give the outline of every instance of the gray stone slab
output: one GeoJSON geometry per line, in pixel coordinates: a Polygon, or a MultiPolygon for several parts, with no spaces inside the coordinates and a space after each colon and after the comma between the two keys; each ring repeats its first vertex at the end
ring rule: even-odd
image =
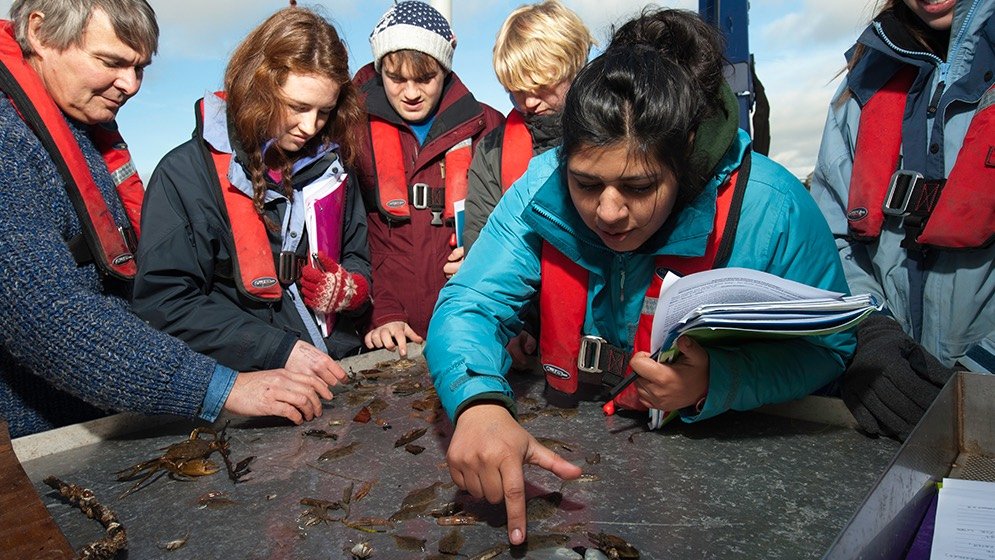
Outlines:
{"type": "MultiPolygon", "coordinates": [[[[170,424],[31,459],[23,464],[57,523],[76,548],[101,536],[101,527],[61,501],[41,480],[49,474],[89,488],[119,515],[129,534],[129,558],[341,558],[358,542],[369,541],[376,559],[430,557],[453,528],[441,526],[427,512],[364,532],[335,521],[308,526],[302,498],[339,501],[350,484],[355,492],[372,480],[368,495],[351,503],[348,519],[389,518],[401,509],[401,502],[410,492],[436,484],[436,495],[427,509],[455,500],[480,519],[479,524],[457,528],[463,540],[462,554],[470,556],[506,541],[503,506],[493,506],[457,492],[443,460],[453,426],[442,414],[432,423],[411,404],[432,394],[423,361],[337,391],[321,418],[299,427],[273,420],[236,420],[228,428],[234,460],[255,456],[248,479],[235,485],[223,473],[191,480],[163,478],[124,498],[119,496],[135,482],[117,482],[115,472],[160,454],[162,448],[185,439],[194,424],[170,424]],[[428,432],[414,443],[426,451],[415,456],[394,443],[406,432],[425,427],[428,432]],[[352,421],[359,410],[376,396],[387,405],[366,424],[352,421]],[[234,504],[204,508],[197,500],[209,492],[223,492],[234,504]],[[355,452],[338,460],[319,460],[323,452],[356,442],[355,452]],[[308,429],[324,429],[339,436],[336,441],[302,436],[308,429]],[[425,540],[424,551],[406,549],[399,536],[425,540]],[[395,389],[412,389],[416,380],[427,390],[399,396],[395,389]],[[164,543],[185,538],[184,547],[166,552],[164,543]]],[[[754,412],[731,413],[693,425],[676,423],[656,432],[645,431],[642,417],[603,416],[599,403],[581,403],[576,413],[552,414],[541,398],[541,376],[513,375],[522,413],[538,413],[524,424],[535,436],[558,440],[557,451],[581,467],[593,480],[564,483],[538,468],[528,468],[529,497],[559,491],[563,500],[550,517],[529,522],[532,540],[558,532],[566,539],[549,539],[548,550],[504,552],[499,558],[545,558],[558,547],[591,546],[585,532],[607,532],[624,537],[648,558],[819,558],[830,546],[898,449],[897,442],[867,438],[848,427],[754,412]]],[[[386,357],[382,352],[353,363],[354,372],[386,357]]],[[[329,511],[331,518],[344,516],[343,511],[329,511]]]]}

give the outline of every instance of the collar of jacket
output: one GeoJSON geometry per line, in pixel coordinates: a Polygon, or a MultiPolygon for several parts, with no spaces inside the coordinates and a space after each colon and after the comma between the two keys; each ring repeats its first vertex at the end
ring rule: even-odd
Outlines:
{"type": "MultiPolygon", "coordinates": [[[[885,85],[902,65],[911,65],[920,68],[914,88],[930,87],[927,79],[938,68],[946,86],[945,97],[975,102],[991,84],[983,79],[985,72],[971,72],[972,66],[989,69],[995,58],[995,20],[992,16],[995,11],[995,0],[960,1],[956,4],[949,48],[946,61],[928,52],[917,43],[892,13],[883,14],[864,30],[856,42],[866,47],[864,55],[847,74],[847,87],[862,107],[879,89],[885,85]]],[[[846,53],[846,59],[851,61],[856,45],[846,53]]]]}
{"type": "Polygon", "coordinates": [[[532,138],[533,154],[540,154],[560,144],[562,140],[562,113],[557,112],[543,115],[524,115],[523,119],[529,131],[532,138]]]}
{"type": "MultiPolygon", "coordinates": [[[[251,180],[241,162],[247,160],[246,153],[235,137],[227,117],[227,107],[225,101],[212,93],[204,95],[204,114],[202,138],[215,150],[233,155],[229,165],[228,178],[231,183],[247,196],[252,197],[253,191],[251,180]]],[[[345,173],[340,164],[336,165],[337,159],[337,144],[332,143],[319,147],[314,154],[301,158],[294,162],[292,169],[292,185],[297,191],[329,172],[337,174],[345,173]]],[[[265,202],[286,198],[278,189],[271,188],[267,190],[265,202]]]]}
{"type": "MultiPolygon", "coordinates": [[[[478,125],[481,130],[484,125],[484,109],[453,71],[446,77],[441,96],[430,131],[422,145],[422,152],[430,151],[430,145],[440,138],[448,136],[451,132],[465,124],[473,124],[474,129],[466,132],[460,130],[458,136],[450,146],[474,134],[478,125]]],[[[366,112],[402,128],[410,128],[389,103],[383,83],[382,76],[374,70],[372,63],[359,70],[354,79],[364,98],[366,112]]]]}
{"type": "Polygon", "coordinates": [[[706,178],[711,177],[716,167],[722,160],[737,136],[739,128],[739,102],[729,86],[723,81],[720,87],[720,95],[722,106],[719,112],[704,120],[698,127],[695,136],[690,157],[692,171],[697,177],[706,178]]]}
{"type": "MultiPolygon", "coordinates": [[[[536,191],[527,205],[522,217],[538,234],[568,257],[590,271],[604,266],[605,259],[620,254],[605,246],[598,236],[586,226],[573,204],[567,190],[563,163],[536,191]]],[[[691,257],[703,255],[714,224],[718,188],[739,165],[751,142],[747,132],[738,131],[725,153],[715,167],[715,171],[705,185],[703,192],[664,224],[663,228],[634,253],[640,254],[684,256],[691,257]]],[[[559,157],[561,151],[557,149],[538,157],[559,157]]]]}

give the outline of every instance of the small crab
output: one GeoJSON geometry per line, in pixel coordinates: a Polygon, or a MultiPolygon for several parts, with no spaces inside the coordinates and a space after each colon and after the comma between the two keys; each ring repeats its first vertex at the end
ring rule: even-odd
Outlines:
{"type": "Polygon", "coordinates": [[[597,533],[589,532],[586,534],[590,540],[599,550],[603,552],[612,560],[637,560],[641,557],[639,551],[629,543],[622,538],[618,536],[602,532],[597,533]]]}
{"type": "Polygon", "coordinates": [[[364,560],[372,557],[374,550],[368,541],[357,543],[357,544],[350,548],[350,552],[355,560],[364,560]]]}
{"type": "Polygon", "coordinates": [[[221,454],[228,469],[230,477],[234,482],[249,472],[248,464],[252,458],[244,460],[233,466],[229,458],[229,440],[225,434],[227,426],[219,432],[209,428],[195,428],[187,440],[162,448],[166,451],[159,457],[142,462],[117,472],[119,481],[126,481],[142,476],[138,482],[120,496],[122,498],[153,482],[152,478],[156,473],[167,474],[174,478],[186,479],[214,474],[220,470],[220,466],[207,458],[216,451],[221,454]],[[210,437],[201,437],[202,433],[210,437]]]}

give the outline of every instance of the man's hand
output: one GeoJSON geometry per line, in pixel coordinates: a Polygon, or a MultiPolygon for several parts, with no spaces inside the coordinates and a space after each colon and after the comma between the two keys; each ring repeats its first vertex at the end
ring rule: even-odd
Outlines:
{"type": "Polygon", "coordinates": [[[407,348],[406,344],[408,340],[418,343],[422,343],[424,339],[412,330],[410,326],[404,321],[394,321],[373,329],[366,334],[364,338],[365,345],[371,349],[383,348],[390,351],[397,349],[401,357],[407,357],[407,348]]]}
{"type": "Polygon", "coordinates": [[[453,250],[447,258],[447,263],[443,266],[443,271],[447,278],[451,278],[461,267],[464,257],[464,247],[458,247],[453,250]]]}
{"type": "Polygon", "coordinates": [[[335,385],[347,378],[346,373],[340,365],[328,355],[309,343],[299,340],[292,350],[285,364],[285,369],[294,373],[316,376],[328,385],[335,385]]]}
{"type": "Polygon", "coordinates": [[[645,352],[638,352],[631,358],[630,365],[640,378],[635,381],[640,401],[650,408],[672,411],[696,404],[701,397],[707,393],[709,381],[709,358],[706,350],[689,337],[683,336],[676,341],[680,354],[672,364],[660,364],[645,352]]]}
{"type": "Polygon", "coordinates": [[[506,506],[509,543],[516,545],[524,542],[526,534],[526,509],[523,464],[536,465],[564,479],[575,479],[582,474],[581,469],[542,445],[515,421],[507,409],[498,404],[482,403],[469,406],[459,417],[447,454],[447,461],[453,481],[476,498],[485,498],[493,505],[504,501],[506,506]]]}
{"type": "Polygon", "coordinates": [[[326,383],[314,375],[295,373],[284,369],[238,373],[223,409],[235,414],[245,416],[278,416],[286,418],[297,424],[308,421],[322,414],[322,406],[320,399],[331,399],[332,395],[326,383]]]}

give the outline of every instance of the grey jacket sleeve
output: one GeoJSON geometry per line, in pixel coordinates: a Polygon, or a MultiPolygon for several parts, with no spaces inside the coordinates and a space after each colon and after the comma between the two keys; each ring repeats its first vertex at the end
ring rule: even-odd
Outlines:
{"type": "Polygon", "coordinates": [[[468,174],[468,191],[465,209],[466,213],[463,234],[463,245],[468,252],[479,236],[481,230],[503,194],[501,182],[501,149],[504,127],[500,126],[483,138],[474,155],[468,174]]]}

